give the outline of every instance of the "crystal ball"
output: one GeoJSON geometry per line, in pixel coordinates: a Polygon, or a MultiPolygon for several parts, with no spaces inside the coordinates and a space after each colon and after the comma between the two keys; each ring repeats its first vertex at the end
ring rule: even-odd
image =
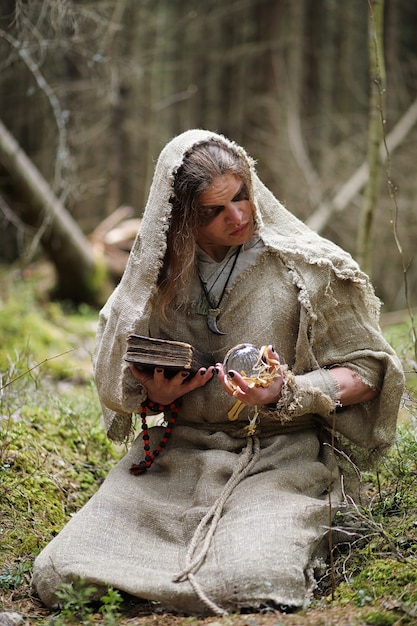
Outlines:
{"type": "Polygon", "coordinates": [[[257,372],[254,368],[255,364],[258,362],[260,349],[254,345],[249,343],[243,343],[235,346],[228,351],[223,362],[223,366],[226,373],[231,370],[235,370],[240,374],[249,377],[256,376],[257,372]]]}

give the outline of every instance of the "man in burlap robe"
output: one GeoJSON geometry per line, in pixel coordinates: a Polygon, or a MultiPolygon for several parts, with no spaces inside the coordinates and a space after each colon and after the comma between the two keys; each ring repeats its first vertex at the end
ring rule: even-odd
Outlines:
{"type": "MultiPolygon", "coordinates": [[[[266,606],[297,608],[305,605],[314,588],[314,570],[328,547],[329,519],[343,503],[339,462],[348,454],[359,467],[369,467],[394,441],[398,409],[404,380],[398,359],[382,337],[378,324],[379,303],[368,280],[348,254],[310,230],[284,208],[258,178],[252,161],[243,149],[220,135],[196,129],[172,139],[159,156],[142,223],[122,280],[101,312],[94,360],[96,381],[109,437],[120,442],[131,434],[132,415],[140,413],[147,393],[124,360],[127,335],[133,333],[189,342],[218,365],[233,345],[248,341],[256,346],[273,345],[283,364],[281,393],[277,403],[260,408],[255,430],[248,428],[253,406],[246,406],[233,423],[227,416],[236,399],[225,385],[222,365],[203,371],[197,386],[184,395],[170,441],[146,473],[135,477],[128,469],[145,458],[142,437],[138,436],[125,457],[117,464],[94,496],[36,558],[33,583],[41,599],[49,606],[57,605],[56,591],[61,583],[80,577],[102,589],[111,586],[141,598],[161,603],[166,608],[193,614],[219,613],[266,606]],[[222,297],[218,321],[222,334],[214,333],[207,325],[207,317],[198,310],[202,287],[197,271],[190,284],[187,301],[169,308],[166,318],[159,314],[157,285],[166,252],[175,174],[191,149],[210,140],[237,153],[250,170],[249,194],[257,227],[243,246],[222,297]],[[364,388],[376,390],[371,399],[341,407],[341,390],[331,368],[348,368],[364,388]]],[[[214,260],[200,250],[197,256],[198,270],[212,272],[214,260]]],[[[151,451],[158,445],[164,432],[164,426],[149,429],[151,451]]]]}

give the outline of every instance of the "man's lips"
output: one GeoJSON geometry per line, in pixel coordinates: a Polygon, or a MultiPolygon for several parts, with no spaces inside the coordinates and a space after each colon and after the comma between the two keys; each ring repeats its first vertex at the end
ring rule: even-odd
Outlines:
{"type": "Polygon", "coordinates": [[[233,231],[233,232],[230,233],[231,236],[238,236],[242,234],[247,230],[248,224],[246,223],[233,231]]]}

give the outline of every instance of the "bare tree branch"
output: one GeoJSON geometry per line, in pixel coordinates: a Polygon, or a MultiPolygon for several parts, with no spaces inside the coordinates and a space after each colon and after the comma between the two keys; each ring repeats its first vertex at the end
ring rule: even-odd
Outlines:
{"type": "MultiPolygon", "coordinates": [[[[329,221],[333,214],[344,211],[357,194],[361,191],[368,178],[368,167],[366,162],[364,162],[334,196],[330,201],[322,203],[310,216],[306,222],[313,230],[321,233],[329,221]]],[[[386,144],[390,153],[400,146],[403,141],[417,122],[417,101],[416,99],[386,138],[386,144]]],[[[385,162],[387,158],[387,153],[385,145],[380,145],[381,161],[385,162]]]]}
{"type": "Polygon", "coordinates": [[[55,164],[55,175],[54,188],[62,190],[66,188],[64,182],[65,176],[62,170],[71,168],[71,158],[67,140],[67,122],[69,113],[61,108],[60,102],[54,91],[47,81],[39,68],[39,64],[34,61],[29,51],[29,46],[19,41],[2,29],[0,29],[0,37],[9,43],[16,51],[20,58],[27,66],[34,78],[38,86],[45,94],[50,104],[58,131],[58,143],[55,164]]]}

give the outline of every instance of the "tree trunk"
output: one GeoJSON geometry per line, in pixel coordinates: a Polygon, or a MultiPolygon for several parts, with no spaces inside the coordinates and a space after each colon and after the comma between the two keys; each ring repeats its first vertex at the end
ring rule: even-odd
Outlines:
{"type": "Polygon", "coordinates": [[[21,211],[21,217],[27,223],[39,229],[39,237],[43,247],[54,265],[57,273],[57,281],[56,295],[61,298],[73,300],[75,302],[86,302],[99,305],[103,301],[106,281],[104,268],[94,258],[90,244],[70,215],[55,195],[41,174],[0,120],[0,161],[14,181],[25,201],[24,207],[21,211]]]}
{"type": "MultiPolygon", "coordinates": [[[[334,215],[348,208],[357,194],[359,194],[366,183],[368,178],[368,165],[365,161],[340,188],[339,190],[330,201],[321,203],[311,216],[306,220],[306,224],[315,231],[321,233],[334,215]]],[[[391,132],[387,135],[386,140],[379,148],[382,163],[386,161],[388,153],[392,156],[393,152],[403,143],[417,122],[417,100],[415,100],[403,116],[397,123],[391,132]]]]}
{"type": "Polygon", "coordinates": [[[303,86],[306,80],[304,59],[305,51],[302,45],[304,39],[305,21],[307,16],[306,7],[304,1],[292,3],[288,10],[288,28],[290,36],[288,50],[288,59],[286,71],[288,87],[287,92],[287,123],[289,144],[296,162],[305,180],[308,196],[307,202],[313,206],[318,204],[322,197],[321,181],[314,166],[305,137],[302,126],[302,114],[303,86]],[[298,42],[295,46],[293,42],[298,42]]]}
{"type": "Polygon", "coordinates": [[[357,259],[365,271],[370,275],[372,260],[372,227],[380,185],[381,167],[380,146],[382,142],[384,132],[383,128],[385,108],[384,104],[385,82],[385,71],[383,41],[383,26],[384,0],[372,0],[369,4],[369,56],[371,85],[370,96],[369,126],[368,137],[368,170],[369,174],[364,196],[364,202],[361,211],[357,242],[357,259]]]}
{"type": "Polygon", "coordinates": [[[321,44],[317,53],[318,77],[317,102],[318,126],[315,150],[317,154],[317,169],[322,179],[328,169],[327,159],[333,158],[329,146],[333,145],[332,137],[334,130],[334,86],[336,82],[338,53],[338,17],[341,11],[334,0],[324,0],[321,20],[322,24],[321,44]]]}

